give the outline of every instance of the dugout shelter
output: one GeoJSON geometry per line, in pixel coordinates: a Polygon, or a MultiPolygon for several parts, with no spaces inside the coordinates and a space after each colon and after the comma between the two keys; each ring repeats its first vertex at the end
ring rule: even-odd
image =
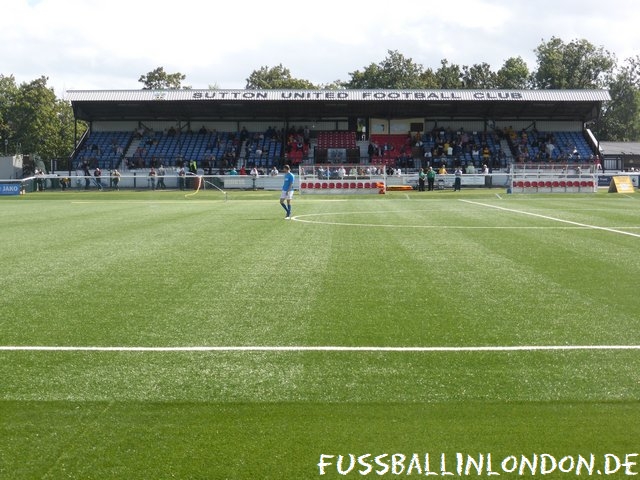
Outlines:
{"type": "MultiPolygon", "coordinates": [[[[556,155],[565,155],[579,143],[581,159],[599,155],[599,143],[587,127],[598,122],[604,103],[611,99],[607,90],[281,90],[186,90],[73,90],[66,93],[76,120],[88,122],[89,128],[82,138],[75,139],[77,147],[70,159],[69,175],[84,162],[104,170],[119,168],[126,176],[127,172],[142,173],[153,165],[161,163],[171,169],[195,161],[203,174],[225,176],[233,169],[257,167],[266,172],[287,162],[293,166],[342,163],[359,164],[378,163],[395,165],[400,160],[406,172],[420,167],[424,162],[425,141],[419,151],[406,143],[412,139],[438,140],[430,136],[433,131],[468,132],[474,142],[489,145],[493,168],[501,170],[517,159],[516,143],[497,138],[493,133],[508,130],[562,134],[567,144],[557,145],[556,155]],[[386,147],[371,154],[368,147],[372,142],[386,147]]],[[[452,167],[455,162],[467,163],[476,161],[468,151],[453,158],[443,158],[452,167]]],[[[536,140],[530,135],[528,147],[535,151],[536,140]]]]}

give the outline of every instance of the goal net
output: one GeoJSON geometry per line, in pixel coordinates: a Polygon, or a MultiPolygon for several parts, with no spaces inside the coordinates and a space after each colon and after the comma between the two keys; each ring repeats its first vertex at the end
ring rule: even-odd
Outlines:
{"type": "Polygon", "coordinates": [[[313,165],[299,165],[299,190],[301,194],[360,194],[385,193],[386,185],[386,173],[384,165],[337,164],[317,164],[313,165]]]}

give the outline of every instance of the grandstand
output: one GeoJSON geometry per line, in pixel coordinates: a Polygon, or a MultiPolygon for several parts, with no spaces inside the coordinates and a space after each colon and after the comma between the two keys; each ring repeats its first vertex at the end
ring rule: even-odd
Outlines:
{"type": "Polygon", "coordinates": [[[420,166],[445,164],[450,169],[457,165],[481,167],[485,162],[494,171],[504,171],[513,163],[591,162],[598,157],[598,144],[586,126],[598,118],[603,102],[610,98],[607,91],[406,91],[346,91],[339,96],[329,91],[140,91],[68,91],[76,120],[89,121],[90,129],[76,142],[78,146],[71,159],[69,175],[85,163],[94,168],[141,171],[160,164],[173,167],[195,161],[204,174],[225,175],[232,169],[258,167],[264,171],[288,163],[294,166],[311,164],[382,164],[414,174],[420,166]],[[357,134],[360,124],[367,125],[368,139],[357,134]]]}

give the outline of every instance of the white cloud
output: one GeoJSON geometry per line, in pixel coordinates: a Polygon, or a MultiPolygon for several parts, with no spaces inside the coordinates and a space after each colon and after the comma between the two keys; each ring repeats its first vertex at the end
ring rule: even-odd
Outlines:
{"type": "Polygon", "coordinates": [[[4,0],[3,5],[4,26],[0,31],[0,44],[7,46],[0,51],[1,75],[14,75],[19,82],[32,80],[44,75],[60,96],[66,89],[141,89],[137,78],[161,65],[169,73],[180,72],[186,75],[185,83],[199,89],[216,83],[220,88],[243,88],[250,73],[263,66],[283,65],[297,78],[307,79],[317,84],[349,79],[349,73],[384,60],[389,50],[396,50],[427,68],[438,69],[441,58],[460,65],[488,62],[494,70],[500,68],[507,58],[521,56],[533,68],[535,63],[534,47],[556,35],[566,42],[583,38],[614,53],[619,61],[639,55],[640,31],[635,24],[640,15],[640,4],[633,0],[611,0],[605,4],[592,0],[517,2],[501,0],[460,0],[453,2],[411,0],[396,4],[388,1],[350,2],[327,0],[319,3],[275,0],[258,4],[193,0],[170,1],[94,0],[4,0]]]}

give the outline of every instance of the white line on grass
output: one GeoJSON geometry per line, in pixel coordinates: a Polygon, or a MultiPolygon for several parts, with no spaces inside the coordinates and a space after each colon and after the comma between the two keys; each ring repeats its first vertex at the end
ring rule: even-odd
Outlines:
{"type": "Polygon", "coordinates": [[[467,200],[459,200],[466,203],[492,208],[504,211],[537,217],[540,218],[559,222],[590,229],[599,230],[631,236],[638,238],[640,238],[640,234],[625,231],[613,228],[604,227],[566,220],[555,217],[509,208],[478,202],[467,200]]]}
{"type": "Polygon", "coordinates": [[[361,346],[189,346],[167,347],[117,346],[0,346],[0,351],[70,352],[305,352],[309,351],[340,352],[500,352],[523,351],[555,351],[596,350],[640,350],[640,345],[524,345],[522,346],[458,346],[407,347],[361,346]]]}

